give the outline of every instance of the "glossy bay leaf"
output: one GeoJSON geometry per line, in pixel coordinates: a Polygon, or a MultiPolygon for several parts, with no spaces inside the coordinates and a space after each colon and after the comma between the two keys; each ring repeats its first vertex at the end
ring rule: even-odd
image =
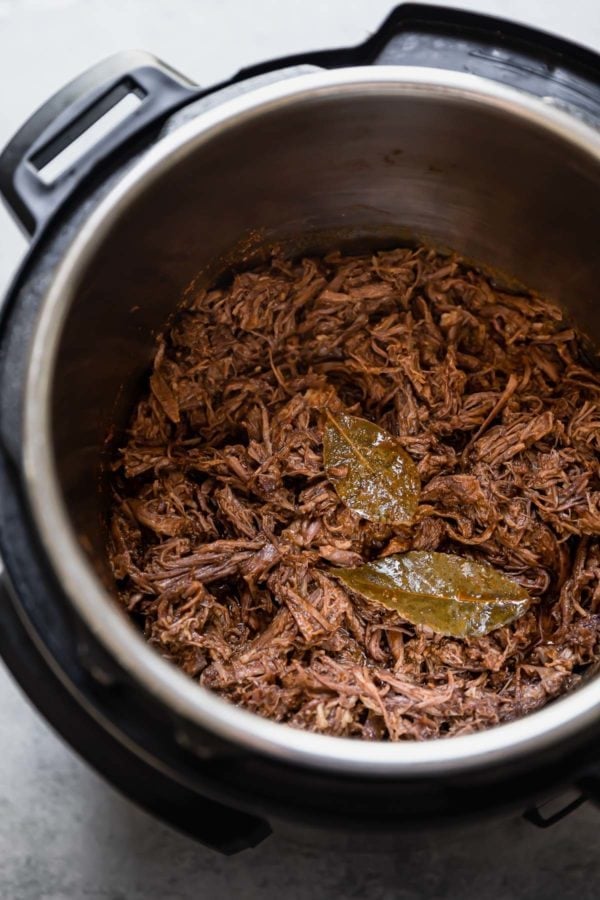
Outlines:
{"type": "Polygon", "coordinates": [[[341,500],[352,510],[370,521],[385,523],[408,523],[412,521],[417,507],[420,493],[420,478],[415,463],[393,436],[373,423],[361,418],[342,413],[334,413],[326,409],[327,422],[323,439],[323,451],[325,471],[341,500]]]}
{"type": "Polygon", "coordinates": [[[426,625],[439,633],[458,637],[481,636],[516,619],[528,609],[531,599],[526,591],[516,582],[487,565],[457,556],[438,552],[413,551],[390,556],[356,568],[336,569],[333,574],[349,588],[367,599],[397,611],[403,618],[415,625],[426,625]]]}

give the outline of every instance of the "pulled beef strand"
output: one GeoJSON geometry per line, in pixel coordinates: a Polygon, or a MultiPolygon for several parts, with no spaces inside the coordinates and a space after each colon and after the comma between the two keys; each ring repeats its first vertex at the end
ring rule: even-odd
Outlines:
{"type": "Polygon", "coordinates": [[[147,394],[135,409],[125,445],[115,459],[109,550],[121,602],[143,626],[148,641],[192,678],[236,704],[277,721],[331,735],[389,740],[424,739],[468,733],[519,717],[576,685],[600,654],[600,376],[583,361],[578,337],[555,307],[534,295],[507,293],[462,260],[421,247],[359,256],[331,255],[291,262],[275,256],[268,265],[237,275],[229,286],[199,291],[161,337],[147,394]],[[488,563],[524,585],[535,602],[521,619],[484,637],[457,640],[414,626],[344,590],[332,575],[336,565],[349,566],[410,549],[447,551],[488,563]],[[324,408],[366,417],[396,435],[417,464],[424,490],[414,525],[396,527],[366,522],[343,505],[322,471],[324,408]]]}

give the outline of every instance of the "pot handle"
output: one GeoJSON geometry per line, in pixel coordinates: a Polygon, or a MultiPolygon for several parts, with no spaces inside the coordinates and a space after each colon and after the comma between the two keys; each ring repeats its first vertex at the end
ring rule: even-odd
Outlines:
{"type": "MultiPolygon", "coordinates": [[[[107,58],[83,73],[64,87],[39,108],[15,135],[0,156],[0,192],[10,212],[28,236],[34,236],[72,192],[103,162],[120,147],[154,125],[160,124],[167,115],[203,93],[197,86],[151,54],[141,51],[123,51],[107,58]],[[69,147],[105,116],[116,119],[117,108],[126,98],[129,109],[135,104],[135,108],[103,134],[62,171],[52,178],[50,167],[62,151],[69,147]]],[[[124,112],[125,102],[121,108],[121,117],[124,112]]]]}

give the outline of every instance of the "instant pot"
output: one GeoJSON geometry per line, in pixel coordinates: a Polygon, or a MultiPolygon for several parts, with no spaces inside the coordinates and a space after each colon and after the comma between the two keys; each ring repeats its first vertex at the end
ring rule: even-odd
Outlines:
{"type": "Polygon", "coordinates": [[[409,232],[477,259],[562,303],[595,341],[599,341],[597,224],[600,207],[600,57],[545,34],[498,20],[429,6],[399,6],[371,38],[359,47],[311,53],[253,66],[221,84],[202,89],[153,57],[141,52],[116,54],[60,91],[24,125],[0,157],[0,192],[31,240],[30,249],[3,303],[0,330],[0,652],[14,676],[45,717],[88,762],[131,799],[207,845],[227,853],[257,844],[278,820],[389,831],[518,811],[545,827],[588,798],[600,800],[600,678],[590,678],[582,687],[525,718],[481,733],[431,742],[371,743],[314,734],[262,719],[200,688],[151,649],[114,601],[104,549],[102,461],[108,437],[122,425],[152,360],[155,336],[192,281],[207,283],[225,269],[247,263],[275,241],[298,253],[349,243],[395,243],[409,232]],[[46,176],[49,163],[104,114],[131,94],[138,102],[131,113],[53,180],[46,176]],[[569,798],[548,814],[546,802],[567,793],[569,798]]]}

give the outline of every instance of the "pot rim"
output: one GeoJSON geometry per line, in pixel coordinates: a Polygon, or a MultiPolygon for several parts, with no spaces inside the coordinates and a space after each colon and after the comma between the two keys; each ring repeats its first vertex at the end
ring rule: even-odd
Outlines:
{"type": "Polygon", "coordinates": [[[513,117],[543,129],[592,157],[600,167],[600,134],[570,114],[544,100],[474,75],[423,67],[380,66],[319,71],[290,78],[251,90],[203,113],[160,140],[133,167],[90,215],[64,254],[44,297],[31,346],[25,390],[24,437],[24,478],[29,505],[47,555],[69,601],[98,640],[130,676],[164,704],[185,719],[234,743],[289,763],[353,774],[409,778],[462,772],[496,763],[515,761],[573,736],[600,720],[600,679],[596,679],[524,718],[472,734],[422,742],[374,743],[301,731],[241,709],[197,684],[151,648],[107,591],[89,563],[71,525],[58,482],[51,436],[51,391],[62,331],[74,290],[100,242],[129,203],[172,166],[211,139],[248,118],[315,97],[374,93],[444,99],[509,113],[513,117]]]}

